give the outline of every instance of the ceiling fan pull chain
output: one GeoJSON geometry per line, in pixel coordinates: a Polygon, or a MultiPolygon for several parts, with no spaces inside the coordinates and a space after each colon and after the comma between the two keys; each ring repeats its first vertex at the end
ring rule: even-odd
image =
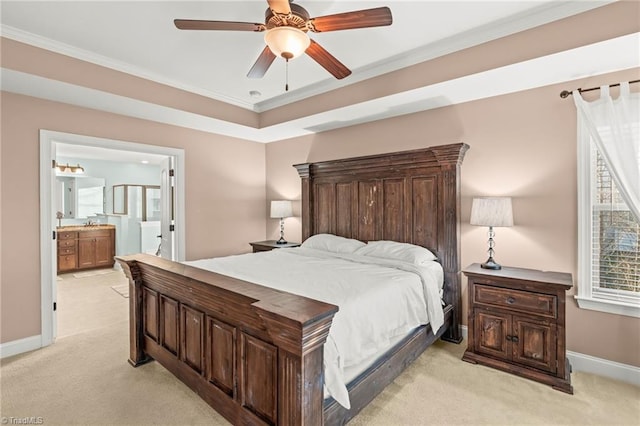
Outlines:
{"type": "Polygon", "coordinates": [[[286,58],[285,72],[286,78],[285,87],[285,91],[288,91],[289,87],[288,84],[288,68],[289,60],[290,59],[286,58]]]}

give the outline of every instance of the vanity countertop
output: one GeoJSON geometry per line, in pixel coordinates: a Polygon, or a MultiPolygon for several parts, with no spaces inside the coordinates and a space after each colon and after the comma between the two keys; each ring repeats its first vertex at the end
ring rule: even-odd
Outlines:
{"type": "Polygon", "coordinates": [[[92,230],[111,229],[115,229],[115,225],[111,224],[99,224],[95,225],[72,225],[58,226],[56,231],[87,231],[92,230]]]}

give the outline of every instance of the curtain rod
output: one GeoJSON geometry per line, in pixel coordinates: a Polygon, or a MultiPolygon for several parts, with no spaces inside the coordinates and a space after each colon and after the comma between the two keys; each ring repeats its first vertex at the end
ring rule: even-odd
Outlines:
{"type": "MultiPolygon", "coordinates": [[[[571,91],[564,90],[560,93],[560,97],[564,99],[565,97],[566,99],[569,95],[573,95],[571,91]]],[[[600,89],[600,87],[594,87],[590,88],[584,89],[578,88],[579,93],[587,92],[600,89]]],[[[617,84],[612,84],[608,86],[610,87],[615,87],[620,86],[620,83],[615,83],[617,84]]],[[[631,84],[640,82],[640,79],[636,80],[635,80],[628,82],[631,84]]]]}

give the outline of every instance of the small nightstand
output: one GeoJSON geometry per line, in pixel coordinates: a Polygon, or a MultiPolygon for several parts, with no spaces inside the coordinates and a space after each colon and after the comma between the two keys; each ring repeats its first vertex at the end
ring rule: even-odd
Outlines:
{"type": "Polygon", "coordinates": [[[274,249],[299,247],[301,243],[289,242],[285,244],[277,244],[276,240],[265,240],[267,241],[251,242],[250,244],[253,248],[253,252],[256,253],[256,252],[269,251],[274,249]]]}
{"type": "Polygon", "coordinates": [[[500,270],[482,269],[479,264],[472,264],[462,271],[468,278],[468,347],[462,360],[492,367],[547,384],[560,391],[573,394],[570,375],[571,367],[566,356],[565,317],[565,293],[573,286],[571,274],[510,267],[504,267],[500,270]]]}

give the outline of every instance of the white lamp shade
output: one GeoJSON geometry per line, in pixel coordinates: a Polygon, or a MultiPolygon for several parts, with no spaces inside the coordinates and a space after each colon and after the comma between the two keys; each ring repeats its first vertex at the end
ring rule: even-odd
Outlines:
{"type": "Polygon", "coordinates": [[[284,200],[282,201],[271,201],[270,218],[282,218],[289,217],[293,216],[292,207],[292,202],[284,200]]]}
{"type": "Polygon", "coordinates": [[[307,34],[301,30],[293,27],[285,26],[271,28],[266,31],[264,38],[265,42],[269,47],[273,54],[279,57],[283,57],[290,59],[297,57],[303,54],[310,45],[310,40],[307,34]]]}
{"type": "Polygon", "coordinates": [[[474,198],[472,203],[470,223],[472,225],[499,227],[508,227],[513,226],[513,218],[511,197],[482,197],[480,198],[474,198]]]}

